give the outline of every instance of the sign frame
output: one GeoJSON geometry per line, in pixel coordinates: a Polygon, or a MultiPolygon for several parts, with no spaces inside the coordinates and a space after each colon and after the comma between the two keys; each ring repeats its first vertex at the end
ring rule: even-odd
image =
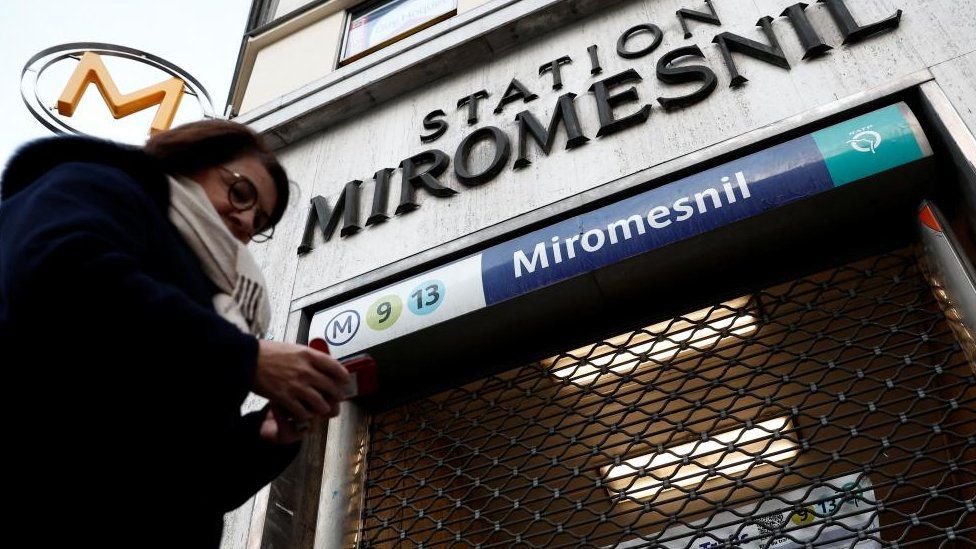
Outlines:
{"type": "MultiPolygon", "coordinates": [[[[316,311],[310,317],[308,338],[319,337],[327,328],[328,320],[340,310],[353,308],[363,316],[370,314],[366,308],[383,305],[379,297],[395,294],[405,302],[415,287],[426,281],[439,280],[453,297],[433,315],[401,314],[397,325],[363,330],[348,341],[330,348],[339,357],[347,356],[470,313],[488,308],[653,251],[845,186],[932,156],[933,150],[916,116],[903,101],[888,105],[692,174],[683,178],[610,203],[505,240],[456,260],[316,311]],[[653,198],[680,191],[705,194],[704,186],[714,184],[721,190],[710,189],[717,198],[720,192],[737,196],[729,201],[739,211],[730,216],[718,205],[700,216],[709,216],[709,223],[696,222],[690,230],[675,231],[668,224],[663,238],[643,240],[644,232],[635,231],[631,237],[620,237],[620,251],[599,257],[596,253],[567,271],[544,270],[552,275],[521,283],[517,277],[497,276],[493,273],[516,268],[519,251],[530,250],[522,244],[530,241],[536,248],[561,235],[556,231],[568,228],[584,237],[600,224],[589,222],[636,204],[658,204],[653,198]],[[886,139],[884,154],[859,150],[851,140],[866,127],[884,128],[886,139]],[[739,166],[756,165],[749,173],[764,174],[756,179],[749,174],[738,175],[739,166]],[[769,157],[780,158],[775,163],[780,169],[769,171],[769,157]],[[805,159],[800,165],[806,173],[798,177],[797,158],[805,159]],[[752,190],[748,196],[744,191],[745,186],[752,190]]],[[[571,265],[568,250],[556,262],[561,267],[571,265]]]]}

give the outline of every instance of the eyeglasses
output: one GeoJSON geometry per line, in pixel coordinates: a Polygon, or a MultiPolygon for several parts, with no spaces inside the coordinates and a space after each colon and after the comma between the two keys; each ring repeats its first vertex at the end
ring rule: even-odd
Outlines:
{"type": "Polygon", "coordinates": [[[228,186],[228,201],[235,210],[242,212],[255,208],[253,224],[255,232],[250,236],[251,241],[258,243],[265,242],[273,238],[274,228],[270,221],[270,216],[258,206],[258,193],[256,184],[248,177],[221,166],[219,169],[225,182],[228,186]]]}

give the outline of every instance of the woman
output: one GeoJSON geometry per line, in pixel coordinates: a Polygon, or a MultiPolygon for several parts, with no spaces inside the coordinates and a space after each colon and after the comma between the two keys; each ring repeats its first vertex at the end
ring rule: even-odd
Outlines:
{"type": "Polygon", "coordinates": [[[314,418],[336,416],[348,374],[332,357],[303,346],[257,339],[271,320],[264,281],[245,244],[273,230],[285,211],[289,190],[285,172],[255,133],[232,122],[213,120],[188,124],[153,136],[142,149],[88,138],[54,138],[27,144],[9,162],[0,181],[0,345],[7,377],[8,431],[16,473],[7,501],[16,503],[14,524],[30,533],[32,541],[52,545],[58,541],[113,546],[216,547],[220,542],[222,514],[239,506],[282,471],[298,452],[302,435],[295,427],[314,418]],[[239,409],[249,390],[270,399],[265,409],[242,416],[239,409]]]}

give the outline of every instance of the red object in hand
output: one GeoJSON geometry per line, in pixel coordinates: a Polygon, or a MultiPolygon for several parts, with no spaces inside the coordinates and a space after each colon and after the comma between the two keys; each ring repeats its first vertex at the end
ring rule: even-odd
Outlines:
{"type": "Polygon", "coordinates": [[[310,347],[318,351],[328,354],[329,352],[329,348],[327,342],[323,339],[317,338],[312,340],[309,344],[310,347]]]}
{"type": "Polygon", "coordinates": [[[375,360],[369,354],[358,354],[341,361],[341,363],[351,375],[352,379],[351,387],[347,388],[347,398],[351,398],[368,395],[373,393],[378,389],[377,368],[375,360]]]}
{"type": "MultiPolygon", "coordinates": [[[[350,374],[352,379],[351,383],[344,388],[346,398],[353,398],[370,394],[376,391],[378,387],[377,370],[375,361],[369,354],[358,354],[340,361],[350,374]]],[[[329,353],[328,343],[323,339],[317,338],[308,343],[310,347],[324,353],[329,353]]]]}

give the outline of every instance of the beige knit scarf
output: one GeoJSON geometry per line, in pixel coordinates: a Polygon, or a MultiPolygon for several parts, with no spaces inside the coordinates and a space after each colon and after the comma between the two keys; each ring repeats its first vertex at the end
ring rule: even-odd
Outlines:
{"type": "Polygon", "coordinates": [[[248,248],[237,240],[223,222],[219,214],[212,205],[203,187],[191,179],[181,176],[169,176],[171,198],[169,212],[169,219],[199,259],[206,275],[217,287],[219,291],[213,298],[214,307],[221,316],[245,332],[262,338],[269,327],[271,316],[265,281],[260,269],[248,248]]]}

